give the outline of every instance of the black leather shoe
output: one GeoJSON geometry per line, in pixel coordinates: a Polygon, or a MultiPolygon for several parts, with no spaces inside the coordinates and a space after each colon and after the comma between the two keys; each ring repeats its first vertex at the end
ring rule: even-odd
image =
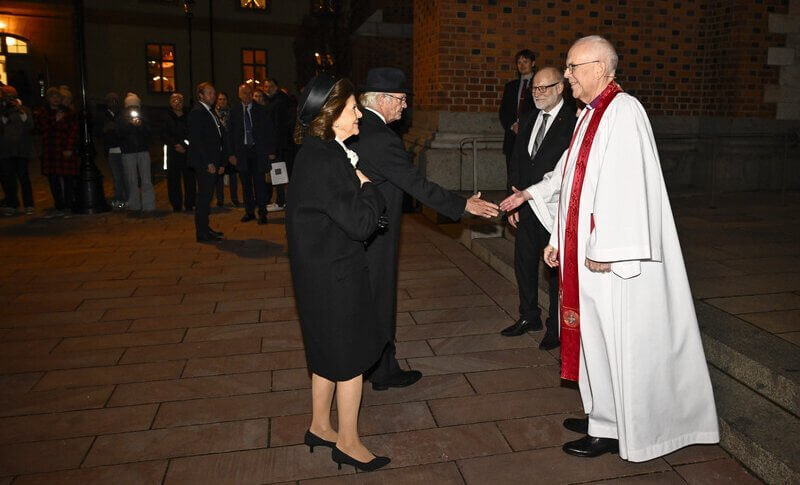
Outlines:
{"type": "Polygon", "coordinates": [[[241,219],[241,222],[248,222],[255,219],[255,215],[250,213],[246,213],[241,219]]]}
{"type": "Polygon", "coordinates": [[[377,382],[372,382],[372,388],[379,391],[386,390],[391,387],[407,387],[417,382],[422,376],[422,372],[413,370],[411,371],[402,371],[392,376],[385,381],[377,382]]]}
{"type": "Polygon", "coordinates": [[[582,434],[588,434],[588,418],[566,418],[563,422],[563,427],[571,431],[582,434]]]}
{"type": "Polygon", "coordinates": [[[260,225],[267,224],[267,218],[265,214],[261,214],[258,218],[258,222],[256,222],[260,225]]]}
{"type": "Polygon", "coordinates": [[[221,239],[224,234],[223,232],[214,230],[209,228],[208,231],[209,234],[213,236],[217,237],[221,239]]]}
{"type": "Polygon", "coordinates": [[[196,240],[201,243],[212,242],[216,242],[222,239],[222,236],[213,235],[209,233],[210,234],[201,235],[197,235],[196,240]]]}
{"type": "Polygon", "coordinates": [[[560,342],[559,338],[557,334],[553,334],[549,332],[546,332],[545,335],[539,345],[539,349],[544,350],[551,350],[556,348],[560,346],[560,342]]]}
{"type": "Polygon", "coordinates": [[[520,318],[516,323],[502,330],[500,335],[507,336],[519,336],[529,331],[541,330],[543,327],[541,320],[532,321],[520,318]]]}
{"type": "Polygon", "coordinates": [[[619,453],[618,439],[602,438],[598,438],[587,435],[582,438],[577,440],[565,443],[562,447],[563,451],[568,454],[579,457],[596,457],[608,453],[619,453]]]}
{"type": "Polygon", "coordinates": [[[341,469],[343,463],[354,466],[357,469],[363,471],[374,471],[390,463],[391,460],[387,457],[377,456],[368,462],[361,462],[343,452],[337,447],[333,447],[332,452],[332,460],[338,464],[338,469],[341,469]]]}
{"type": "Polygon", "coordinates": [[[322,446],[327,447],[333,449],[335,446],[335,442],[329,441],[319,437],[313,433],[308,429],[305,434],[304,441],[305,445],[309,446],[310,453],[314,453],[314,446],[322,446]]]}

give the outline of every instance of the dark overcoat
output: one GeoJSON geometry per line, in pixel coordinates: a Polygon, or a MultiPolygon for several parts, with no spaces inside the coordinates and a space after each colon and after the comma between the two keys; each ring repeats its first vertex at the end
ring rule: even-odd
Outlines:
{"type": "Polygon", "coordinates": [[[335,140],[324,141],[316,137],[307,136],[297,156],[294,174],[289,189],[292,195],[286,202],[286,225],[290,265],[308,365],[311,371],[329,380],[344,381],[362,374],[377,361],[390,337],[387,329],[377,324],[377,313],[370,285],[369,271],[363,242],[372,235],[385,208],[385,201],[374,184],[367,183],[362,186],[342,147],[335,140]]]}
{"type": "Polygon", "coordinates": [[[402,203],[404,192],[451,219],[456,220],[462,216],[466,205],[466,199],[453,193],[426,179],[412,163],[400,137],[373,112],[365,108],[360,125],[360,133],[353,147],[359,156],[359,168],[379,189],[387,204],[386,214],[389,220],[388,228],[378,232],[368,246],[367,253],[375,301],[379,311],[380,324],[390,330],[393,339],[396,320],[396,298],[399,237],[401,233],[402,203]]]}

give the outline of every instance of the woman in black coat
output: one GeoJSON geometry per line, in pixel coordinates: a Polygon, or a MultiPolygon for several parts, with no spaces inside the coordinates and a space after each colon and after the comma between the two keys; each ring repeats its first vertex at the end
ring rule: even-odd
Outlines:
{"type": "Polygon", "coordinates": [[[358,157],[344,146],[343,141],[358,132],[358,120],[361,116],[355,102],[353,85],[346,79],[337,81],[322,74],[309,83],[300,102],[300,120],[307,130],[303,144],[296,158],[287,207],[286,222],[290,264],[308,365],[312,375],[312,421],[304,439],[313,452],[313,446],[329,446],[334,462],[351,464],[363,470],[377,469],[390,461],[385,457],[375,457],[361,442],[356,428],[362,388],[362,374],[376,362],[391,336],[376,323],[376,311],[371,290],[364,243],[377,230],[386,202],[372,183],[354,167],[358,157]],[[339,423],[338,434],[330,425],[330,410],[335,389],[339,423]]]}

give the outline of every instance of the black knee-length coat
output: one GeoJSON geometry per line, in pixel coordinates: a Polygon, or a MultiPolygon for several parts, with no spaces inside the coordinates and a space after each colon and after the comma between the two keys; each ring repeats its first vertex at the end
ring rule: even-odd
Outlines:
{"type": "Polygon", "coordinates": [[[362,243],[376,230],[378,219],[385,209],[384,198],[372,183],[367,183],[360,187],[360,182],[343,149],[335,140],[325,141],[308,135],[296,157],[286,208],[286,225],[290,264],[308,365],[311,371],[330,380],[339,381],[348,380],[364,372],[378,360],[391,335],[385,327],[377,324],[377,311],[371,289],[365,249],[362,243]]]}

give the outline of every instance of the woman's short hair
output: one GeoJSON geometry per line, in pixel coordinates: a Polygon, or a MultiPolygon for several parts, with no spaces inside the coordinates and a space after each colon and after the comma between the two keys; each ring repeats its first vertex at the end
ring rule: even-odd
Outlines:
{"type": "Polygon", "coordinates": [[[348,79],[344,78],[335,83],[319,114],[309,123],[308,132],[310,135],[315,136],[327,141],[336,138],[332,126],[342,113],[350,96],[354,95],[355,90],[353,85],[348,79]]]}

